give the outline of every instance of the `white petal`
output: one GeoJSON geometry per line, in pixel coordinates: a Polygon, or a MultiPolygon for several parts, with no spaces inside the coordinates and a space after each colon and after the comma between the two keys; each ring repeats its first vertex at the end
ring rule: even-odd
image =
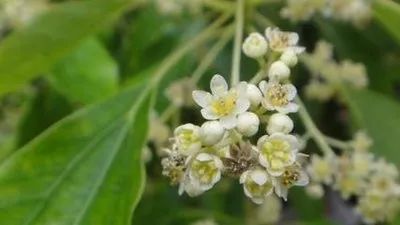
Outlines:
{"type": "Polygon", "coordinates": [[[284,87],[287,93],[287,97],[289,101],[291,101],[295,98],[297,94],[297,90],[294,85],[290,84],[286,84],[285,86],[284,84],[284,87]]]}
{"type": "Polygon", "coordinates": [[[262,106],[266,109],[270,111],[276,110],[275,109],[275,107],[269,102],[270,101],[264,98],[261,103],[262,103],[262,106]]]}
{"type": "Polygon", "coordinates": [[[245,97],[240,97],[242,98],[238,98],[236,104],[235,112],[236,114],[240,114],[247,111],[249,109],[250,105],[250,101],[245,97]]]}
{"type": "Polygon", "coordinates": [[[219,118],[212,110],[208,108],[205,108],[201,110],[201,113],[204,118],[208,120],[214,120],[219,118]]]}
{"type": "Polygon", "coordinates": [[[205,153],[199,153],[201,154],[197,155],[196,160],[201,161],[199,162],[209,161],[213,160],[213,156],[209,154],[205,153]]]}
{"type": "Polygon", "coordinates": [[[300,171],[300,175],[299,178],[295,184],[295,185],[300,186],[304,186],[308,185],[309,181],[309,177],[308,176],[304,171],[300,171]]]}
{"type": "Polygon", "coordinates": [[[210,88],[213,95],[220,96],[225,94],[228,90],[228,85],[224,78],[220,75],[216,74],[218,75],[214,75],[212,79],[211,78],[210,88]]]}
{"type": "Polygon", "coordinates": [[[293,46],[297,44],[299,40],[299,35],[297,33],[293,32],[292,32],[290,33],[289,34],[289,39],[288,41],[290,46],[293,46]]]}
{"type": "Polygon", "coordinates": [[[192,92],[192,95],[193,99],[197,104],[203,108],[206,108],[211,103],[212,99],[212,95],[209,93],[204,91],[198,90],[196,90],[192,92]]]}
{"type": "Polygon", "coordinates": [[[236,89],[239,97],[240,96],[246,96],[247,90],[247,83],[245,82],[240,82],[236,87],[236,89]]]}
{"type": "Polygon", "coordinates": [[[235,115],[230,115],[220,118],[220,122],[223,127],[227,129],[231,129],[235,127],[237,124],[237,119],[235,115]]]}
{"type": "Polygon", "coordinates": [[[287,48],[289,49],[294,52],[294,53],[298,55],[299,54],[303,53],[306,49],[305,47],[298,46],[295,46],[287,48]]]}
{"type": "Polygon", "coordinates": [[[282,107],[276,107],[276,110],[279,112],[284,114],[293,113],[297,112],[299,108],[299,106],[295,103],[289,102],[286,106],[282,107]]]}
{"type": "Polygon", "coordinates": [[[251,173],[251,178],[255,183],[259,185],[263,185],[267,182],[268,178],[265,172],[264,172],[260,170],[256,170],[251,173]]]}
{"type": "Polygon", "coordinates": [[[241,184],[245,182],[247,178],[248,174],[249,176],[250,171],[248,170],[243,173],[242,174],[240,177],[240,180],[239,181],[241,184]]]}
{"type": "Polygon", "coordinates": [[[264,80],[259,83],[259,87],[261,91],[263,94],[267,93],[267,89],[266,91],[267,87],[267,82],[264,80]]]}

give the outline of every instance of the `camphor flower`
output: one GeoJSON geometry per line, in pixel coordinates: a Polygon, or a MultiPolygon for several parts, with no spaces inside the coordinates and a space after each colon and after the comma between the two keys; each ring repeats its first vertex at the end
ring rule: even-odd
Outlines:
{"type": "Polygon", "coordinates": [[[200,134],[200,129],[199,127],[192,124],[186,124],[176,128],[174,132],[175,137],[173,138],[175,146],[180,153],[187,156],[192,154],[196,152],[201,149],[200,134]]]}
{"type": "Polygon", "coordinates": [[[310,175],[313,179],[313,181],[325,184],[331,184],[333,180],[333,176],[337,168],[336,164],[333,157],[329,156],[327,156],[321,157],[315,154],[311,156],[311,162],[308,167],[307,170],[310,175]]]}
{"type": "MultiPolygon", "coordinates": [[[[244,194],[257,204],[263,204],[269,196],[274,194],[286,200],[288,189],[294,186],[302,186],[308,183],[307,174],[303,171],[301,163],[300,144],[295,135],[290,134],[294,127],[293,121],[285,114],[298,111],[298,106],[293,102],[297,93],[296,88],[291,84],[289,79],[290,71],[289,66],[295,66],[300,47],[296,46],[298,39],[298,34],[281,32],[276,29],[271,35],[272,43],[282,51],[277,54],[287,54],[281,59],[270,66],[270,75],[258,84],[243,82],[229,89],[227,83],[221,75],[214,75],[210,83],[211,93],[199,90],[193,91],[192,96],[195,102],[202,108],[200,113],[207,120],[199,127],[192,124],[187,124],[180,126],[175,130],[171,149],[167,150],[168,154],[163,160],[163,174],[171,179],[171,184],[179,185],[179,194],[187,193],[191,197],[197,196],[212,188],[225,175],[239,180],[243,186],[244,194]],[[258,139],[257,144],[251,142],[258,139]]],[[[271,44],[259,34],[253,33],[243,44],[243,50],[246,54],[259,60],[265,60],[268,55],[267,46],[271,44]]]]}
{"type": "Polygon", "coordinates": [[[274,28],[268,27],[265,32],[266,37],[268,41],[270,49],[277,52],[283,52],[287,50],[291,50],[295,53],[298,54],[302,53],[305,49],[304,47],[297,46],[299,40],[299,36],[297,33],[293,32],[286,32],[282,31],[278,28],[274,28]]]}
{"type": "Polygon", "coordinates": [[[260,33],[254,32],[249,35],[245,40],[242,46],[243,51],[245,55],[251,58],[258,58],[264,56],[267,52],[268,48],[268,44],[265,38],[260,33]]]}
{"type": "Polygon", "coordinates": [[[261,92],[262,90],[263,96],[262,104],[268,111],[277,111],[284,114],[296,112],[298,111],[298,105],[292,101],[295,99],[297,92],[296,88],[291,84],[281,84],[273,81],[271,82],[262,81],[259,85],[261,92]]]}
{"type": "Polygon", "coordinates": [[[249,170],[243,173],[240,178],[240,183],[243,184],[244,191],[247,197],[248,196],[254,203],[258,204],[262,204],[267,196],[271,194],[272,194],[273,190],[272,180],[271,179],[266,171],[261,169],[256,169],[252,170],[249,170]]]}
{"type": "Polygon", "coordinates": [[[278,177],[273,178],[274,185],[277,196],[281,197],[286,201],[287,199],[288,191],[291,187],[296,186],[306,186],[309,182],[309,178],[306,172],[302,169],[301,165],[297,162],[292,165],[288,167],[286,167],[282,175],[278,177]]]}
{"type": "Polygon", "coordinates": [[[216,75],[211,79],[210,87],[212,94],[204,91],[193,91],[193,98],[196,103],[203,108],[201,111],[201,113],[205,119],[210,120],[219,120],[225,129],[230,129],[234,128],[237,124],[237,116],[242,113],[246,111],[250,106],[250,101],[246,98],[247,85],[245,82],[241,82],[237,87],[232,88],[228,91],[228,86],[224,78],[220,75],[216,75]]]}
{"type": "Polygon", "coordinates": [[[204,153],[200,153],[196,155],[188,168],[189,172],[188,173],[188,177],[190,184],[194,187],[198,188],[202,192],[206,191],[210,189],[221,179],[222,162],[217,156],[210,154],[204,153]]]}
{"type": "Polygon", "coordinates": [[[273,176],[281,176],[285,171],[286,167],[292,165],[296,160],[299,144],[295,136],[281,133],[275,133],[270,136],[266,135],[260,138],[257,145],[260,152],[259,158],[260,164],[266,168],[269,173],[273,176]]]}

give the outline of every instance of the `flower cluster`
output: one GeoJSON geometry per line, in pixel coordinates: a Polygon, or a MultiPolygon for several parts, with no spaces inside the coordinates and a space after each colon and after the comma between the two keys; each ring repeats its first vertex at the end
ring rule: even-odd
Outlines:
{"type": "Polygon", "coordinates": [[[302,60],[310,71],[312,76],[310,83],[305,88],[306,96],[310,98],[325,101],[333,97],[337,91],[337,85],[344,83],[350,85],[355,88],[365,88],[368,84],[368,76],[364,65],[360,63],[354,63],[348,60],[340,62],[336,62],[333,57],[333,47],[328,43],[320,40],[312,54],[305,54],[302,56],[302,60]]]}
{"type": "Polygon", "coordinates": [[[349,142],[350,149],[339,156],[333,155],[326,155],[322,157],[315,155],[312,157],[311,162],[307,169],[312,183],[309,187],[308,191],[312,196],[317,197],[322,196],[324,191],[321,185],[328,185],[339,191],[343,198],[348,199],[354,196],[358,198],[356,209],[358,213],[362,216],[366,223],[372,224],[389,221],[396,215],[400,208],[400,183],[398,183],[398,178],[399,174],[396,166],[387,162],[383,158],[378,158],[367,150],[371,146],[372,142],[364,132],[358,132],[353,141],[349,142]]]}
{"type": "Polygon", "coordinates": [[[282,9],[281,14],[284,17],[289,19],[294,22],[308,20],[315,14],[320,13],[324,16],[328,18],[332,18],[343,21],[348,21],[352,23],[357,26],[363,26],[370,20],[371,16],[371,4],[369,0],[286,0],[286,6],[282,9]]]}
{"type": "Polygon", "coordinates": [[[286,114],[297,112],[299,106],[295,103],[296,89],[289,81],[290,71],[289,67],[294,65],[297,60],[297,55],[305,49],[297,46],[298,35],[294,33],[284,32],[277,29],[267,28],[265,37],[257,33],[253,33],[243,42],[243,50],[246,55],[260,59],[265,59],[268,49],[281,55],[280,60],[271,64],[268,73],[268,81],[262,80],[257,86],[246,82],[242,82],[230,88],[222,76],[216,74],[211,80],[210,85],[211,93],[200,90],[193,91],[192,97],[196,104],[201,107],[201,114],[207,121],[200,126],[192,124],[184,124],[175,129],[171,148],[167,150],[168,154],[162,161],[164,175],[170,178],[172,184],[179,184],[179,194],[186,192],[189,196],[197,196],[212,188],[219,181],[223,175],[237,178],[243,186],[245,195],[258,204],[263,203],[267,197],[273,193],[286,200],[289,188],[296,185],[303,186],[308,183],[308,177],[301,164],[305,159],[305,155],[299,152],[301,146],[297,137],[291,134],[294,127],[293,120],[286,114]],[[264,127],[265,132],[259,128],[264,127]]]}

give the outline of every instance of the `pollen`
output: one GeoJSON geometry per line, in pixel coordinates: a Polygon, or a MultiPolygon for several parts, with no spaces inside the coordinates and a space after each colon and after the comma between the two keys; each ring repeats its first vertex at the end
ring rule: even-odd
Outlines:
{"type": "Polygon", "coordinates": [[[282,85],[278,84],[274,84],[268,91],[267,93],[267,97],[273,106],[284,106],[288,104],[289,102],[287,95],[288,95],[287,91],[284,89],[282,85]]]}
{"type": "Polygon", "coordinates": [[[236,94],[228,94],[228,95],[221,97],[215,100],[212,103],[211,107],[214,113],[219,116],[226,116],[230,114],[235,110],[236,106],[236,102],[237,98],[236,94]]]}

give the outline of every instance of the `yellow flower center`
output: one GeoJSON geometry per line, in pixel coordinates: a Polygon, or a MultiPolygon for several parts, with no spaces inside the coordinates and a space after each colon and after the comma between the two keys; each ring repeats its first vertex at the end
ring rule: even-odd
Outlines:
{"type": "Polygon", "coordinates": [[[284,89],[282,85],[278,84],[274,84],[268,89],[267,96],[266,96],[270,102],[273,106],[284,106],[288,104],[289,103],[288,98],[288,94],[286,90],[284,89]]]}
{"type": "Polygon", "coordinates": [[[255,197],[264,197],[267,193],[271,191],[272,187],[272,186],[271,182],[268,182],[262,185],[260,185],[253,181],[252,179],[248,179],[244,184],[247,190],[255,197]]]}
{"type": "Polygon", "coordinates": [[[223,117],[221,116],[226,116],[230,114],[235,110],[236,106],[237,94],[235,93],[228,93],[226,96],[220,97],[212,102],[211,107],[213,112],[218,116],[223,117]]]}
{"type": "Polygon", "coordinates": [[[289,161],[290,161],[291,157],[291,149],[290,144],[286,141],[278,139],[271,139],[273,140],[269,140],[263,145],[262,150],[262,154],[269,163],[271,169],[275,170],[279,170],[286,166],[289,161]]]}
{"type": "Polygon", "coordinates": [[[214,161],[213,160],[207,161],[202,161],[194,160],[191,166],[192,172],[193,175],[202,183],[208,184],[212,182],[213,178],[215,177],[218,172],[218,168],[216,166],[214,161]]]}
{"type": "Polygon", "coordinates": [[[289,34],[284,32],[281,32],[275,36],[270,42],[270,45],[271,49],[276,50],[282,50],[288,47],[289,45],[289,34]]]}
{"type": "Polygon", "coordinates": [[[187,129],[185,130],[183,130],[178,136],[179,142],[184,149],[191,147],[189,146],[191,145],[199,140],[199,138],[198,136],[194,134],[193,130],[187,129]]]}

